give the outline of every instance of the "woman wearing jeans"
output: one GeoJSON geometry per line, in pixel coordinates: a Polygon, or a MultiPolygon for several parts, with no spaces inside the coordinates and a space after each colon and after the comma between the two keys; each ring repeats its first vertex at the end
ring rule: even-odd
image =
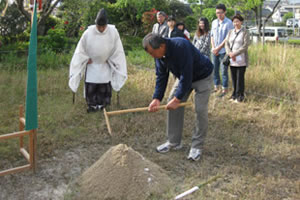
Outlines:
{"type": "Polygon", "coordinates": [[[230,100],[238,103],[244,101],[244,94],[245,82],[244,77],[246,69],[248,65],[248,54],[249,36],[249,32],[246,28],[242,26],[244,18],[240,14],[236,14],[232,19],[234,27],[228,34],[225,41],[225,46],[226,52],[230,58],[230,65],[232,81],[233,88],[233,92],[231,96],[230,100]]]}

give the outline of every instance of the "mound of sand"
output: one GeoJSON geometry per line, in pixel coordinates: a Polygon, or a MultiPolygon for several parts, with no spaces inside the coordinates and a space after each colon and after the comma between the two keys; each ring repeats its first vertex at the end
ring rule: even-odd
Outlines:
{"type": "Polygon", "coordinates": [[[78,180],[80,199],[99,200],[144,200],[152,194],[161,194],[169,189],[172,183],[171,179],[166,174],[159,166],[146,159],[140,154],[124,144],[120,144],[110,148],[106,153],[102,155],[100,159],[84,172],[78,180]]]}

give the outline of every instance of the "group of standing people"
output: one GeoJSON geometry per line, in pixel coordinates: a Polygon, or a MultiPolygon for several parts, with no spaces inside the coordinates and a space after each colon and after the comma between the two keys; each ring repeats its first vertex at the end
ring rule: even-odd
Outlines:
{"type": "Polygon", "coordinates": [[[165,38],[182,37],[188,39],[186,40],[190,40],[190,34],[186,28],[185,29],[185,24],[182,22],[177,22],[174,16],[171,16],[167,17],[166,13],[162,11],[158,11],[156,15],[157,19],[157,23],[155,24],[154,25],[152,31],[153,34],[157,34],[165,38]]]}
{"type": "MultiPolygon", "coordinates": [[[[199,19],[197,27],[192,43],[201,53],[210,58],[214,66],[214,75],[213,79],[214,83],[214,92],[219,92],[219,97],[224,97],[228,92],[228,80],[229,82],[228,70],[229,66],[223,64],[223,60],[226,54],[230,57],[230,68],[232,81],[233,91],[229,99],[234,102],[238,103],[244,101],[245,75],[246,68],[248,65],[248,55],[247,50],[249,43],[249,32],[242,26],[244,19],[240,14],[235,15],[231,20],[226,17],[226,7],[223,3],[216,6],[216,14],[217,18],[212,22],[211,29],[207,18],[203,17],[199,19]]],[[[157,12],[157,22],[153,28],[152,33],[160,35],[165,38],[182,37],[190,40],[190,35],[182,22],[176,24],[176,19],[172,16],[167,17],[163,11],[157,12]]]]}
{"type": "MultiPolygon", "coordinates": [[[[167,113],[167,124],[166,129],[167,141],[156,148],[157,153],[166,153],[172,149],[176,150],[181,148],[184,117],[184,107],[180,107],[180,103],[186,101],[193,90],[195,98],[195,113],[196,117],[190,150],[187,158],[194,161],[200,160],[208,126],[208,104],[213,81],[215,91],[222,91],[220,96],[224,97],[228,90],[228,66],[223,65],[222,61],[226,53],[230,58],[230,65],[234,90],[230,99],[239,102],[244,101],[244,76],[248,61],[247,49],[249,42],[249,35],[246,29],[242,27],[243,19],[240,15],[235,15],[231,20],[226,17],[226,6],[220,3],[216,8],[217,19],[212,22],[212,27],[210,32],[208,19],[204,18],[199,19],[197,30],[192,41],[190,41],[190,35],[183,23],[176,23],[176,19],[172,16],[168,16],[162,11],[157,13],[157,22],[153,27],[153,31],[145,36],[142,44],[145,51],[155,59],[156,81],[154,93],[148,108],[149,112],[157,112],[167,87],[170,71],[176,79],[166,104],[167,113]],[[219,73],[221,67],[222,83],[222,90],[220,89],[221,81],[219,73]]],[[[69,85],[73,92],[77,91],[81,78],[85,76],[85,94],[89,112],[96,111],[110,104],[112,89],[119,91],[127,79],[127,72],[125,55],[118,31],[113,25],[109,25],[106,11],[102,8],[96,17],[95,24],[89,27],[83,34],[77,46],[70,65],[69,85]]]]}
{"type": "MultiPolygon", "coordinates": [[[[249,34],[246,28],[242,26],[244,19],[240,14],[236,14],[231,20],[226,17],[226,8],[224,4],[218,4],[216,7],[216,14],[217,18],[212,23],[210,35],[211,51],[211,59],[214,65],[214,92],[222,91],[219,97],[224,97],[228,92],[228,66],[223,63],[224,59],[226,55],[230,57],[230,68],[232,81],[233,91],[230,97],[230,101],[233,101],[237,103],[244,101],[244,95],[245,81],[244,77],[246,69],[248,65],[248,48],[250,39],[249,38],[249,34]],[[220,70],[221,74],[222,80],[220,77],[220,70]]],[[[201,28],[200,21],[199,23],[199,28],[201,28]]]]}
{"type": "Polygon", "coordinates": [[[168,81],[170,71],[176,79],[168,99],[167,108],[167,141],[156,148],[157,152],[162,153],[166,153],[172,149],[175,150],[182,148],[181,141],[183,128],[184,114],[184,108],[179,106],[180,103],[186,101],[193,90],[195,91],[195,111],[196,116],[195,127],[193,133],[191,147],[187,158],[195,161],[201,158],[203,147],[208,125],[208,103],[211,91],[212,80],[214,84],[214,92],[221,92],[220,97],[224,97],[228,92],[228,65],[223,65],[223,60],[226,54],[229,56],[233,89],[233,93],[230,97],[230,101],[241,102],[244,100],[244,76],[248,62],[248,55],[247,51],[249,43],[249,32],[242,26],[244,18],[239,14],[235,15],[231,20],[226,17],[226,8],[224,4],[218,4],[216,7],[216,14],[217,18],[212,22],[211,31],[207,18],[199,18],[197,29],[192,42],[188,41],[181,31],[175,26],[176,22],[175,18],[171,15],[166,21],[166,16],[164,12],[157,12],[157,22],[154,26],[152,32],[145,36],[143,42],[143,46],[150,55],[155,58],[156,72],[156,84],[153,99],[149,106],[149,112],[155,112],[160,104],[164,95],[168,81]],[[222,74],[220,79],[220,69],[222,74]]]}

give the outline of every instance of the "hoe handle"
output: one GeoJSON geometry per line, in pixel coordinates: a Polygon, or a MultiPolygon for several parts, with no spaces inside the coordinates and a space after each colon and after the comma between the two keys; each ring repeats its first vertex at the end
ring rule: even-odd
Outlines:
{"type": "MultiPolygon", "coordinates": [[[[120,110],[116,111],[106,112],[107,115],[114,115],[127,113],[136,112],[148,111],[148,107],[143,107],[139,108],[135,108],[131,109],[120,110]]],[[[186,102],[185,103],[181,103],[180,102],[179,107],[187,106],[191,106],[192,104],[193,103],[186,102]]],[[[159,110],[166,109],[167,106],[165,105],[160,106],[158,108],[159,110]]]]}

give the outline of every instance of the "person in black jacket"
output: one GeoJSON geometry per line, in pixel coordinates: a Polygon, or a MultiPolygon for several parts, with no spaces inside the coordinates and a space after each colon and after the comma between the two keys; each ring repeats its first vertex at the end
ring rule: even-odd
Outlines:
{"type": "Polygon", "coordinates": [[[183,32],[179,30],[176,26],[176,21],[175,17],[171,16],[170,16],[167,21],[168,29],[168,33],[167,37],[169,38],[178,37],[184,37],[184,36],[183,32]]]}
{"type": "Polygon", "coordinates": [[[187,40],[190,40],[190,34],[186,28],[185,29],[185,24],[182,22],[180,22],[176,24],[177,29],[183,32],[184,36],[187,40]]]}
{"type": "Polygon", "coordinates": [[[162,153],[166,153],[171,150],[176,150],[182,147],[181,142],[183,129],[184,115],[184,108],[179,106],[180,102],[184,102],[187,101],[192,91],[195,91],[194,95],[195,113],[196,114],[195,127],[193,132],[191,148],[188,155],[188,159],[196,161],[200,159],[208,126],[208,104],[212,86],[213,76],[213,65],[210,60],[194,47],[192,43],[185,39],[180,37],[170,38],[164,38],[156,34],[150,33],[143,38],[143,49],[155,59],[156,75],[156,82],[155,89],[152,100],[147,109],[151,112],[157,112],[164,95],[168,84],[169,73],[172,73],[176,78],[176,80],[171,91],[166,108],[167,110],[167,141],[156,148],[157,152],[162,153]]]}

